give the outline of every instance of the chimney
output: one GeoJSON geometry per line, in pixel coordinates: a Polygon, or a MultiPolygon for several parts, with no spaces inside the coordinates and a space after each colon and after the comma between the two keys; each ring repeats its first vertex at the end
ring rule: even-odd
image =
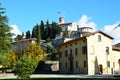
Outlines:
{"type": "Polygon", "coordinates": [[[64,23],[64,17],[60,17],[59,19],[59,23],[62,24],[64,23]]]}

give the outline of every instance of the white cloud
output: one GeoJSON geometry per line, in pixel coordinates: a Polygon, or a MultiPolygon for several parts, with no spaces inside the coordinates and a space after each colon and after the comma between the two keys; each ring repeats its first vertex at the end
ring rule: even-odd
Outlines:
{"type": "MultiPolygon", "coordinates": [[[[120,43],[120,27],[119,27],[115,29],[115,28],[120,22],[119,20],[117,23],[105,25],[103,27],[101,30],[107,34],[113,37],[114,39],[113,40],[113,44],[115,44],[120,43]]],[[[85,15],[82,15],[82,16],[78,22],[76,22],[79,26],[80,27],[89,27],[93,28],[93,31],[96,31],[97,29],[97,24],[93,21],[90,20],[93,18],[86,16],[88,15],[83,14],[85,15]]]]}
{"type": "Polygon", "coordinates": [[[11,25],[12,28],[11,33],[12,33],[16,34],[13,36],[13,38],[19,34],[21,35],[22,34],[20,30],[18,29],[17,25],[11,25]]]}
{"type": "Polygon", "coordinates": [[[96,31],[96,26],[98,25],[94,22],[90,20],[93,18],[86,16],[88,15],[82,15],[82,16],[78,22],[76,23],[80,26],[78,27],[89,27],[93,28],[94,31],[96,31]]]}
{"type": "Polygon", "coordinates": [[[115,44],[120,43],[120,27],[114,28],[119,24],[117,23],[109,25],[107,25],[103,26],[103,32],[104,32],[113,37],[114,39],[113,40],[113,44],[115,44]]]}

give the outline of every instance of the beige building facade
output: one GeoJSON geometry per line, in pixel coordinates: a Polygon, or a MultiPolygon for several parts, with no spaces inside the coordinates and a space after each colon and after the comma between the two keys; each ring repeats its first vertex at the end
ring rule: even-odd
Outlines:
{"type": "Polygon", "coordinates": [[[119,65],[120,57],[120,49],[116,49],[116,47],[113,47],[112,44],[112,37],[106,34],[101,31],[96,31],[98,32],[91,33],[79,38],[69,41],[59,45],[60,57],[60,73],[78,73],[91,75],[100,74],[112,74],[113,72],[113,70],[119,70],[120,68],[120,63],[119,65]]]}
{"type": "Polygon", "coordinates": [[[13,42],[13,52],[17,50],[22,51],[23,51],[28,44],[36,44],[37,40],[36,38],[28,38],[30,39],[26,39],[18,40],[13,42]]]}

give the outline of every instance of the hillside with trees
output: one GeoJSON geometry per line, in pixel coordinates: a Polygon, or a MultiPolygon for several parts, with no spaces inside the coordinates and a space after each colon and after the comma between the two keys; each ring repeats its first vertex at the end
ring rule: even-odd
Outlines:
{"type": "Polygon", "coordinates": [[[61,31],[61,29],[57,23],[56,22],[52,22],[50,25],[48,19],[46,23],[46,25],[42,20],[40,24],[41,25],[38,25],[38,24],[33,27],[32,32],[32,36],[30,37],[34,38],[38,38],[37,39],[39,38],[36,36],[41,36],[39,37],[43,40],[52,39],[54,39],[58,33],[59,35],[61,31]],[[40,33],[40,35],[38,31],[38,26],[39,27],[40,33]]]}
{"type": "Polygon", "coordinates": [[[58,33],[59,35],[61,31],[61,29],[57,23],[56,22],[52,22],[51,25],[47,19],[46,23],[43,22],[43,20],[41,20],[40,24],[36,24],[35,27],[34,25],[31,33],[30,30],[26,31],[25,35],[23,32],[22,35],[17,35],[15,39],[13,40],[21,40],[24,35],[27,39],[30,38],[37,38],[37,42],[41,42],[39,41],[42,40],[54,39],[58,33]]]}

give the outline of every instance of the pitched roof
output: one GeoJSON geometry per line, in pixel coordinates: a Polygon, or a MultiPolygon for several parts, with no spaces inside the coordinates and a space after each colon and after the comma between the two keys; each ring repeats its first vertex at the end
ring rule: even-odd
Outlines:
{"type": "Polygon", "coordinates": [[[25,39],[14,41],[17,42],[22,42],[31,40],[35,40],[36,41],[38,39],[34,38],[28,38],[30,39],[25,39]]]}
{"type": "Polygon", "coordinates": [[[88,28],[93,29],[92,27],[80,27],[80,29],[88,28]]]}
{"type": "Polygon", "coordinates": [[[113,46],[120,47],[120,43],[118,43],[113,46]]]}
{"type": "Polygon", "coordinates": [[[85,40],[86,38],[86,36],[83,37],[74,39],[66,42],[59,45],[59,47],[64,45],[72,43],[79,40],[85,40]]]}
{"type": "Polygon", "coordinates": [[[120,51],[120,47],[113,45],[112,48],[112,50],[120,51]]]}
{"type": "Polygon", "coordinates": [[[101,31],[97,31],[91,34],[93,35],[97,33],[101,33],[106,36],[112,39],[114,38],[109,35],[101,31]]]}
{"type": "Polygon", "coordinates": [[[67,44],[69,44],[76,41],[86,39],[86,37],[88,37],[97,33],[101,33],[106,36],[110,38],[111,39],[112,39],[114,38],[110,36],[101,31],[97,31],[92,33],[86,35],[86,36],[74,39],[67,42],[63,43],[58,46],[61,46],[67,44]]]}
{"type": "Polygon", "coordinates": [[[68,25],[72,24],[72,22],[70,23],[63,23],[58,25],[68,25]]]}

